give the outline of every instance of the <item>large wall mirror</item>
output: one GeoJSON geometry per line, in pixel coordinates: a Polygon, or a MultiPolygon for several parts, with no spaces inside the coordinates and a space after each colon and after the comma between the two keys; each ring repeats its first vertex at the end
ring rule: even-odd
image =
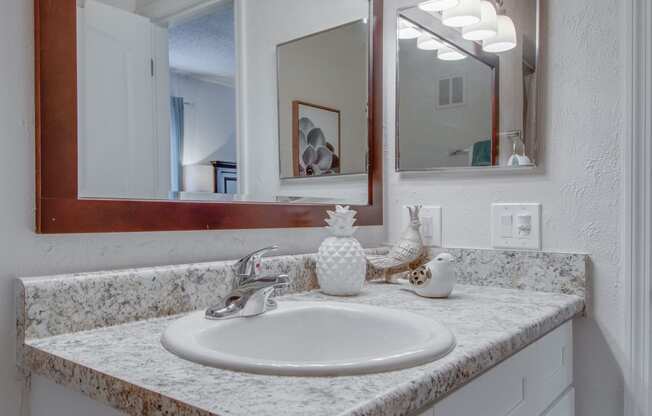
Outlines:
{"type": "Polygon", "coordinates": [[[534,167],[537,162],[537,94],[539,35],[539,0],[430,0],[399,11],[397,19],[397,150],[396,171],[418,171],[489,168],[521,169],[534,167]]]}
{"type": "Polygon", "coordinates": [[[382,223],[382,0],[57,0],[37,0],[37,157],[38,229],[42,232],[135,231],[178,229],[250,228],[322,225],[323,209],[332,204],[350,204],[360,208],[362,225],[382,223]]]}

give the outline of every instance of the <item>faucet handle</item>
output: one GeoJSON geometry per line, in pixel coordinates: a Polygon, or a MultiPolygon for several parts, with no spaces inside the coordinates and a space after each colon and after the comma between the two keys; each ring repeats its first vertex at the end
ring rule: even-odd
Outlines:
{"type": "Polygon", "coordinates": [[[261,259],[263,255],[271,251],[277,250],[279,247],[275,245],[269,247],[263,248],[246,255],[235,263],[232,268],[238,279],[240,284],[249,279],[252,279],[260,273],[261,259]]]}

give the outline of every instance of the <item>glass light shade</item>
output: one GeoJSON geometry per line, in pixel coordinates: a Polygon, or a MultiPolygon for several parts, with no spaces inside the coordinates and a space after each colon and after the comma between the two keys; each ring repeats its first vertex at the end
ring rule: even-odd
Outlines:
{"type": "Polygon", "coordinates": [[[497,35],[498,31],[498,22],[496,10],[494,6],[491,2],[485,0],[481,2],[481,21],[473,25],[467,26],[463,28],[463,37],[468,40],[475,41],[480,41],[489,39],[497,35]]]}
{"type": "Polygon", "coordinates": [[[467,55],[457,50],[450,47],[444,46],[443,48],[439,49],[437,55],[440,60],[447,61],[457,61],[461,60],[466,59],[467,55]]]}
{"type": "Polygon", "coordinates": [[[497,19],[498,23],[498,30],[497,35],[492,38],[483,41],[483,51],[491,53],[496,53],[505,52],[514,49],[517,45],[517,40],[516,29],[514,23],[510,17],[502,15],[499,15],[497,19]]]}
{"type": "Polygon", "coordinates": [[[410,23],[404,19],[400,18],[399,21],[398,35],[399,39],[413,39],[418,38],[422,34],[420,30],[410,23]]]}
{"type": "Polygon", "coordinates": [[[442,20],[444,25],[452,27],[462,27],[480,23],[482,15],[481,8],[481,0],[460,0],[460,4],[456,7],[443,11],[443,15],[442,20]]]}
{"type": "Polygon", "coordinates": [[[417,40],[417,48],[424,50],[436,50],[444,47],[444,44],[430,35],[426,34],[422,34],[417,40]]]}
{"type": "Polygon", "coordinates": [[[459,5],[460,0],[432,0],[422,3],[420,3],[418,7],[422,10],[429,12],[439,12],[453,8],[459,5]]]}

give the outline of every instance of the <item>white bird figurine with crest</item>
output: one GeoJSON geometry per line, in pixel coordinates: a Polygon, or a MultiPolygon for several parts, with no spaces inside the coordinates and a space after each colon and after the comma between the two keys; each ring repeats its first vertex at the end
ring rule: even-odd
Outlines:
{"type": "Polygon", "coordinates": [[[401,268],[405,268],[424,255],[424,250],[423,241],[420,232],[421,223],[420,216],[421,204],[413,207],[408,207],[410,218],[410,224],[403,232],[398,242],[393,246],[388,254],[384,255],[372,255],[367,257],[368,262],[374,268],[382,271],[386,282],[397,283],[397,275],[401,268]]]}

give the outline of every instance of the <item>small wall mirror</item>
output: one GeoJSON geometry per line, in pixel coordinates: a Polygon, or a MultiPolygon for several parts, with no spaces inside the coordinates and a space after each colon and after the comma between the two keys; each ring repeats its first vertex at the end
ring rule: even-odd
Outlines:
{"type": "Polygon", "coordinates": [[[282,44],[277,48],[278,70],[278,112],[281,179],[302,178],[339,175],[366,174],[368,157],[367,124],[368,73],[369,51],[369,26],[367,17],[360,20],[282,44]]]}
{"type": "Polygon", "coordinates": [[[537,90],[539,38],[539,0],[455,0],[451,1],[433,0],[399,11],[397,22],[397,148],[396,171],[417,171],[489,168],[533,168],[537,161],[537,90]]]}

